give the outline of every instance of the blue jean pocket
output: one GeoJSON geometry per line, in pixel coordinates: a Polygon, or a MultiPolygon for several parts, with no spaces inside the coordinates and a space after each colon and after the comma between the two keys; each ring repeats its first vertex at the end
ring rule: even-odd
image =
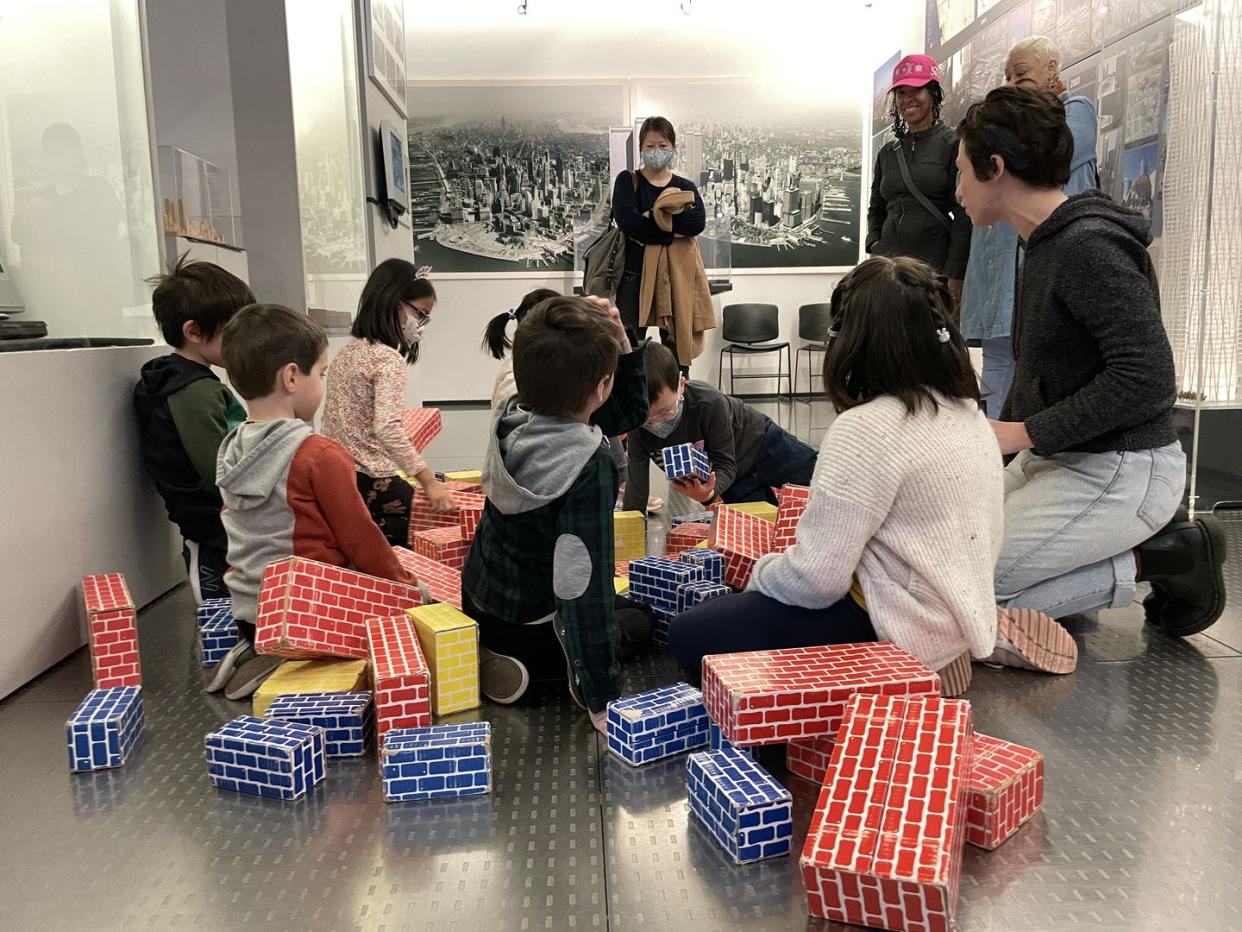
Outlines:
{"type": "Polygon", "coordinates": [[[1139,518],[1153,531],[1158,531],[1170,521],[1181,503],[1185,487],[1185,455],[1178,445],[1149,451],[1151,458],[1151,474],[1147,490],[1137,512],[1139,518]]]}

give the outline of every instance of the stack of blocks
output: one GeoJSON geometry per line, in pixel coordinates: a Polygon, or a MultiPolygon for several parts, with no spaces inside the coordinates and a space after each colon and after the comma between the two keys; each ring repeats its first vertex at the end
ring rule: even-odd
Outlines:
{"type": "Polygon", "coordinates": [[[422,555],[401,547],[394,547],[394,554],[405,570],[413,574],[430,592],[433,602],[441,602],[451,605],[460,610],[462,606],[461,587],[461,572],[422,555]]]}
{"type": "Polygon", "coordinates": [[[321,660],[287,661],[260,684],[252,697],[252,711],[255,716],[263,716],[272,703],[282,696],[313,694],[363,692],[369,690],[369,665],[365,659],[322,659],[321,660]]]}
{"type": "Polygon", "coordinates": [[[645,516],[639,511],[614,512],[614,545],[616,561],[632,561],[644,557],[647,551],[646,528],[645,516]]]}
{"type": "Polygon", "coordinates": [[[422,596],[417,586],[383,579],[299,557],[290,557],[268,564],[264,569],[258,603],[256,650],[260,653],[295,659],[328,656],[365,658],[369,655],[366,622],[372,616],[397,614],[422,603],[422,596]]]}
{"type": "Polygon", "coordinates": [[[701,603],[721,596],[728,595],[730,591],[726,585],[705,580],[701,580],[681,585],[677,591],[677,614],[681,614],[701,603]]]}
{"type": "Polygon", "coordinates": [[[437,512],[432,509],[429,497],[421,486],[415,486],[410,512],[409,523],[410,539],[411,545],[416,532],[439,528],[464,528],[471,521],[476,526],[483,510],[485,497],[480,493],[455,489],[452,484],[446,483],[454,506],[447,511],[437,512]]]}
{"type": "Polygon", "coordinates": [[[471,547],[472,539],[465,536],[464,527],[459,526],[442,527],[410,532],[411,549],[427,558],[459,571],[463,568],[471,547]]]}
{"type": "Polygon", "coordinates": [[[665,447],[661,454],[663,468],[666,476],[670,480],[693,478],[706,481],[711,473],[711,463],[705,452],[694,444],[687,443],[665,447]]]}
{"type": "Polygon", "coordinates": [[[70,772],[81,772],[120,767],[125,763],[144,728],[144,713],[141,688],[138,684],[113,687],[92,689],[66,722],[66,732],[70,772]]]}
{"type": "Polygon", "coordinates": [[[683,552],[679,557],[679,561],[702,567],[705,580],[716,583],[724,583],[724,558],[718,551],[706,548],[696,548],[683,552]]]}
{"type": "Polygon", "coordinates": [[[482,493],[482,470],[461,470],[444,473],[444,482],[453,483],[454,487],[466,491],[482,493]]]}
{"type": "Polygon", "coordinates": [[[678,593],[680,588],[689,583],[703,581],[703,571],[701,567],[691,564],[654,557],[648,557],[632,561],[630,565],[630,590],[629,597],[651,607],[655,614],[653,637],[658,643],[667,643],[669,620],[678,613],[678,593]]]}
{"type": "Polygon", "coordinates": [[[936,697],[910,698],[858,694],[851,701],[832,756],[800,860],[810,915],[842,923],[895,930],[953,929],[965,834],[966,798],[972,746],[971,711],[967,702],[936,697]]]}
{"type": "Polygon", "coordinates": [[[404,411],[402,417],[402,424],[406,434],[415,449],[420,453],[424,452],[437,435],[441,432],[442,426],[441,410],[434,408],[415,408],[404,411]]]}
{"type": "Polygon", "coordinates": [[[382,776],[385,799],[390,802],[422,800],[484,794],[490,792],[490,724],[486,722],[392,730],[385,737],[381,754],[382,776]]]}
{"type": "Polygon", "coordinates": [[[430,678],[412,621],[404,615],[368,619],[367,626],[370,645],[372,680],[374,693],[377,746],[382,747],[383,738],[391,730],[401,728],[419,728],[431,725],[430,696],[430,678]]]}
{"type": "Polygon", "coordinates": [[[433,714],[440,716],[478,707],[480,703],[477,624],[449,604],[432,604],[412,609],[407,613],[412,620],[431,679],[431,699],[433,714]]]}
{"type": "Polygon", "coordinates": [[[730,506],[723,506],[718,509],[715,527],[714,548],[721,553],[724,564],[724,579],[734,589],[743,590],[747,587],[755,564],[759,558],[770,552],[776,525],[765,519],[730,506]]]}
{"type": "Polygon", "coordinates": [[[670,559],[678,558],[685,551],[697,548],[701,548],[711,535],[711,525],[704,523],[684,523],[671,529],[666,536],[666,556],[670,559]]]}
{"type": "Polygon", "coordinates": [[[206,600],[199,608],[198,617],[203,667],[214,667],[236,646],[239,636],[237,625],[231,613],[231,602],[227,599],[206,600]]]}
{"type": "Polygon", "coordinates": [[[374,727],[373,709],[370,692],[350,692],[345,693],[309,693],[297,695],[282,695],[269,705],[266,711],[266,717],[322,728],[324,732],[325,752],[327,757],[362,756],[374,727]]]}
{"type": "Polygon", "coordinates": [[[197,624],[200,629],[209,622],[225,615],[231,615],[231,598],[216,598],[203,601],[198,607],[196,613],[197,624]]]}
{"type": "Polygon", "coordinates": [[[686,777],[690,811],[701,820],[722,847],[740,864],[788,854],[791,846],[792,826],[791,815],[792,795],[749,756],[734,748],[691,754],[687,764],[686,777]]]}
{"type": "Polygon", "coordinates": [[[136,626],[136,610],[122,574],[109,573],[84,577],[81,582],[85,608],[94,686],[103,689],[120,686],[141,685],[141,677],[136,626]]]}
{"type": "Polygon", "coordinates": [[[976,733],[974,737],[974,751],[968,784],[968,798],[966,820],[966,842],[991,851],[1012,835],[1040,809],[1043,796],[1044,761],[1040,752],[998,739],[976,733]]]}
{"type": "Polygon", "coordinates": [[[835,743],[835,736],[823,737],[788,743],[786,747],[786,767],[787,771],[819,785],[823,784],[824,779],[835,743]]]}
{"type": "Polygon", "coordinates": [[[320,727],[270,718],[241,716],[206,736],[205,748],[211,784],[221,789],[288,800],[297,799],[324,779],[325,773],[324,732],[320,727]]]}
{"type": "Polygon", "coordinates": [[[677,527],[683,524],[690,523],[699,523],[711,525],[715,515],[715,510],[705,510],[672,517],[670,523],[672,527],[677,527]]]}
{"type": "Polygon", "coordinates": [[[709,740],[709,723],[700,691],[684,683],[677,683],[628,696],[609,703],[607,711],[607,737],[609,749],[629,765],[637,766],[705,746],[709,740]]]}

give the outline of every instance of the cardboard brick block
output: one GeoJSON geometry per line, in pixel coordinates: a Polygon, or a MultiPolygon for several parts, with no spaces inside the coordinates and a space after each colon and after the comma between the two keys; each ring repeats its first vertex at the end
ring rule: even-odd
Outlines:
{"type": "Polygon", "coordinates": [[[218,598],[205,600],[198,606],[196,614],[197,624],[200,629],[209,622],[224,615],[231,615],[231,598],[218,598]]]}
{"type": "Polygon", "coordinates": [[[624,697],[609,703],[607,711],[607,737],[609,749],[628,765],[637,766],[705,746],[708,742],[709,719],[703,706],[701,692],[685,683],[677,683],[624,697]]]}
{"type": "Polygon", "coordinates": [[[124,765],[143,731],[145,722],[141,687],[136,684],[106,688],[97,688],[88,693],[66,722],[66,733],[70,771],[75,773],[120,767],[124,765]]]}
{"type": "Polygon", "coordinates": [[[1038,751],[992,737],[976,733],[974,737],[974,752],[968,782],[968,797],[966,821],[966,842],[988,850],[996,848],[1011,836],[1041,808],[1043,798],[1044,758],[1038,751]]]}
{"type": "Polygon", "coordinates": [[[701,542],[709,538],[711,534],[711,524],[688,523],[672,528],[666,536],[666,559],[677,559],[686,551],[698,548],[701,542]]]}
{"type": "Polygon", "coordinates": [[[293,659],[306,659],[323,656],[365,658],[369,656],[366,623],[371,616],[398,614],[423,602],[418,586],[383,579],[299,557],[290,557],[268,564],[264,569],[259,597],[255,648],[258,652],[293,659]]]}
{"type": "Polygon", "coordinates": [[[414,574],[419,583],[426,586],[431,595],[433,602],[446,603],[460,610],[462,606],[461,585],[461,572],[422,555],[400,547],[394,547],[394,553],[405,570],[414,574]]]}
{"type": "Polygon", "coordinates": [[[616,576],[614,579],[614,590],[616,595],[624,595],[628,594],[629,586],[629,582],[628,577],[616,576]]]}
{"type": "Polygon", "coordinates": [[[709,740],[708,745],[710,750],[714,751],[721,750],[736,750],[749,756],[753,756],[751,749],[747,748],[738,748],[729,742],[718,725],[709,721],[709,740]]]}
{"type": "Polygon", "coordinates": [[[677,614],[682,614],[699,603],[730,594],[730,589],[725,585],[704,580],[698,580],[679,587],[677,595],[677,614]]]}
{"type": "Polygon", "coordinates": [[[761,518],[775,526],[778,510],[776,505],[766,501],[758,501],[756,502],[747,502],[726,504],[722,503],[714,506],[717,518],[720,511],[727,508],[739,512],[761,518]]]}
{"type": "Polygon", "coordinates": [[[442,430],[442,419],[440,409],[423,407],[404,410],[402,417],[402,424],[408,438],[417,451],[424,453],[429,445],[442,430]]]}
{"type": "Polygon", "coordinates": [[[473,723],[397,729],[386,734],[381,755],[382,781],[386,802],[411,801],[485,794],[490,791],[490,725],[487,721],[473,723]]]}
{"type": "Polygon", "coordinates": [[[320,659],[300,661],[287,661],[259,685],[252,697],[252,711],[255,716],[262,717],[273,702],[282,696],[312,694],[362,692],[368,691],[370,687],[370,673],[368,660],[358,659],[320,659]]]}
{"type": "Polygon", "coordinates": [[[647,552],[646,519],[641,511],[622,511],[614,513],[614,560],[619,561],[632,561],[644,557],[647,552]]]}
{"type": "Polygon", "coordinates": [[[203,667],[215,667],[236,645],[239,639],[238,627],[230,612],[224,611],[207,620],[199,629],[201,648],[201,659],[203,667]]]}
{"type": "Polygon", "coordinates": [[[704,700],[710,714],[731,742],[740,746],[780,743],[835,735],[841,724],[847,704],[856,693],[887,695],[940,695],[939,676],[891,642],[865,643],[711,655],[704,658],[702,672],[704,700]]]}
{"type": "Polygon", "coordinates": [[[485,500],[481,495],[477,497],[473,493],[469,499],[463,495],[459,502],[458,510],[460,518],[460,527],[464,538],[469,542],[473,541],[484,512],[484,504],[485,500]]]}
{"type": "Polygon", "coordinates": [[[624,561],[620,560],[615,562],[614,567],[614,572],[615,576],[628,579],[630,571],[630,561],[624,561]]]}
{"type": "Polygon", "coordinates": [[[449,483],[454,483],[453,487],[466,491],[483,493],[481,470],[459,470],[444,473],[444,482],[449,483]]]}
{"type": "Polygon", "coordinates": [[[835,741],[835,735],[794,742],[789,742],[786,746],[786,768],[788,772],[801,777],[818,785],[822,786],[835,741]]]}
{"type": "Polygon", "coordinates": [[[463,527],[469,519],[463,517],[463,512],[477,512],[480,516],[484,507],[485,497],[480,493],[455,489],[453,484],[445,483],[454,504],[449,510],[442,512],[433,512],[427,492],[420,486],[415,485],[409,520],[410,541],[417,531],[446,527],[463,527]]]}
{"type": "Polygon", "coordinates": [[[775,524],[763,518],[731,506],[724,506],[718,509],[715,526],[714,549],[721,553],[724,564],[724,580],[737,590],[744,590],[749,582],[755,564],[759,558],[771,552],[775,529],[775,524]]]}
{"type": "Polygon", "coordinates": [[[737,865],[788,854],[791,848],[792,826],[792,795],[748,755],[733,748],[691,754],[687,763],[686,775],[689,809],[699,819],[737,865]]]}
{"type": "Polygon", "coordinates": [[[373,700],[369,692],[348,692],[344,693],[310,693],[295,695],[290,694],[279,696],[266,710],[266,717],[316,726],[324,730],[324,749],[327,757],[346,757],[363,755],[374,727],[373,700]]]}
{"type": "Polygon", "coordinates": [[[715,509],[690,513],[683,515],[675,516],[670,519],[670,523],[673,528],[687,523],[696,523],[711,524],[715,516],[715,509]]]}
{"type": "Polygon", "coordinates": [[[136,610],[122,573],[108,573],[84,577],[81,582],[94,684],[100,690],[119,686],[142,685],[136,626],[136,610]]]}
{"type": "Polygon", "coordinates": [[[810,490],[805,486],[786,485],[777,490],[779,502],[776,525],[772,543],[772,552],[782,553],[795,543],[796,529],[809,500],[810,490]]]}
{"type": "Polygon", "coordinates": [[[688,478],[695,478],[706,481],[711,473],[711,463],[706,453],[693,444],[687,443],[665,447],[661,452],[661,460],[665,474],[669,480],[688,478]]]}
{"type": "Polygon", "coordinates": [[[969,702],[949,699],[859,695],[852,699],[832,755],[800,861],[810,916],[841,923],[908,932],[953,929],[964,843],[967,790],[973,739],[969,702]]]}
{"type": "Polygon", "coordinates": [[[403,614],[369,619],[367,623],[371,654],[371,674],[375,712],[377,741],[382,749],[383,736],[393,729],[428,727],[431,723],[430,676],[413,623],[409,617],[403,614]]]}
{"type": "Polygon", "coordinates": [[[433,604],[412,609],[407,613],[412,620],[431,679],[431,698],[433,714],[440,716],[478,707],[480,703],[478,645],[478,630],[476,622],[451,605],[433,604]]]}
{"type": "Polygon", "coordinates": [[[324,731],[320,727],[282,720],[243,715],[207,735],[204,743],[210,783],[220,789],[288,800],[297,799],[323,780],[325,774],[324,731]]]}
{"type": "Polygon", "coordinates": [[[682,562],[700,566],[703,570],[705,580],[716,583],[724,583],[724,558],[718,551],[702,547],[697,547],[681,553],[678,559],[682,562]]]}
{"type": "Polygon", "coordinates": [[[418,554],[459,571],[463,568],[471,546],[471,540],[465,537],[461,526],[430,529],[411,533],[411,549],[418,554]]]}
{"type": "Polygon", "coordinates": [[[632,561],[630,568],[630,589],[628,597],[651,607],[655,613],[653,638],[657,643],[666,644],[669,620],[678,613],[678,592],[683,585],[703,580],[702,568],[691,564],[654,557],[632,561]]]}

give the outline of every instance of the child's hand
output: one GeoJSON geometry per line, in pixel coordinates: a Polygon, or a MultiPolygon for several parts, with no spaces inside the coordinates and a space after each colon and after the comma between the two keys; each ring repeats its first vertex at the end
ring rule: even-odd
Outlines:
{"type": "Polygon", "coordinates": [[[716,474],[713,470],[706,481],[693,477],[671,480],[670,485],[680,493],[700,503],[706,503],[715,498],[716,474]]]}
{"type": "Polygon", "coordinates": [[[425,486],[429,504],[433,512],[442,513],[452,510],[456,505],[450,491],[438,480],[433,480],[425,486]]]}
{"type": "Polygon", "coordinates": [[[593,727],[603,736],[607,738],[607,709],[597,713],[589,713],[590,720],[593,727]]]}
{"type": "Polygon", "coordinates": [[[607,313],[616,331],[618,344],[621,355],[629,354],[632,350],[628,335],[621,320],[619,309],[610,301],[604,298],[593,296],[587,296],[586,299],[607,313]]]}

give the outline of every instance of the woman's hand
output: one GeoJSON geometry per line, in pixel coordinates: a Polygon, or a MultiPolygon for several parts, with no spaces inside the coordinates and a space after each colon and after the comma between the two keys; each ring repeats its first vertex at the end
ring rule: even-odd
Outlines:
{"type": "Polygon", "coordinates": [[[962,295],[964,279],[949,279],[947,282],[948,289],[953,299],[955,305],[960,305],[962,295]]]}
{"type": "Polygon", "coordinates": [[[995,433],[1002,455],[1009,455],[1033,448],[1034,444],[1027,431],[1024,424],[1020,422],[1006,422],[989,420],[989,424],[995,433]]]}
{"type": "Polygon", "coordinates": [[[700,503],[707,503],[716,497],[716,474],[713,470],[707,480],[701,480],[696,477],[688,477],[669,481],[670,485],[678,492],[700,503]]]}

